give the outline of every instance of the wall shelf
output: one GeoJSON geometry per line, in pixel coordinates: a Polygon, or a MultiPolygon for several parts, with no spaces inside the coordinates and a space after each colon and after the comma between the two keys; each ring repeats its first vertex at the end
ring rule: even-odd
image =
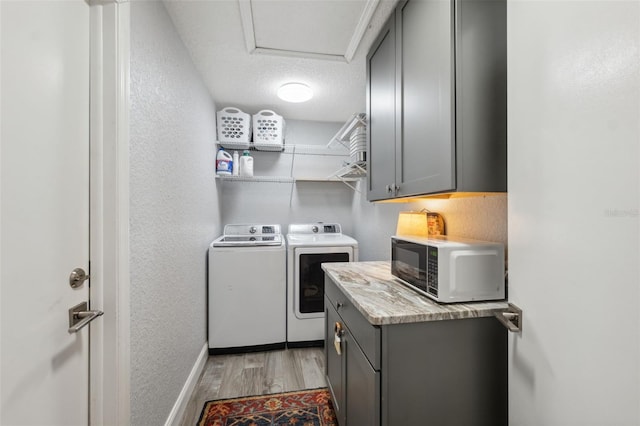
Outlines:
{"type": "Polygon", "coordinates": [[[261,182],[284,183],[313,182],[345,182],[358,180],[356,177],[349,177],[343,178],[336,176],[332,176],[324,178],[312,177],[301,177],[279,176],[250,176],[216,175],[216,179],[223,181],[234,182],[261,182]]]}
{"type": "Polygon", "coordinates": [[[366,126],[366,115],[363,113],[354,113],[350,118],[328,143],[326,147],[330,147],[335,142],[339,142],[344,148],[349,148],[350,137],[352,132],[359,126],[366,126]]]}
{"type": "Polygon", "coordinates": [[[353,190],[357,192],[360,192],[355,186],[350,183],[358,180],[361,178],[366,177],[367,173],[366,166],[366,161],[360,161],[351,163],[346,162],[343,167],[334,173],[330,178],[337,180],[342,182],[348,186],[353,190]]]}
{"type": "Polygon", "coordinates": [[[354,180],[362,177],[366,177],[367,173],[366,166],[366,161],[358,161],[360,162],[347,163],[333,175],[339,179],[350,179],[354,180]]]}
{"type": "MultiPolygon", "coordinates": [[[[217,146],[229,151],[242,151],[246,149],[252,151],[270,154],[286,154],[291,155],[290,175],[284,176],[250,176],[216,175],[216,179],[226,182],[266,182],[285,183],[308,182],[337,182],[344,183],[352,189],[358,191],[350,182],[354,182],[367,175],[365,160],[351,163],[347,161],[351,155],[349,144],[352,132],[357,128],[366,125],[365,113],[355,113],[341,128],[326,145],[313,144],[284,144],[282,150],[272,151],[256,149],[252,142],[248,148],[241,148],[237,149],[224,147],[219,141],[215,141],[217,146]],[[335,172],[316,167],[316,160],[300,158],[297,162],[297,156],[308,156],[341,157],[343,161],[343,166],[335,172]],[[335,142],[339,142],[336,146],[332,146],[335,142]],[[302,172],[303,176],[297,176],[302,172]],[[331,173],[327,176],[323,174],[331,173]]],[[[338,159],[326,159],[332,163],[338,163],[338,159]]]]}
{"type": "Polygon", "coordinates": [[[288,176],[245,176],[223,175],[216,175],[216,179],[223,181],[236,182],[263,182],[286,183],[295,183],[295,178],[288,176]]]}
{"type": "Polygon", "coordinates": [[[248,148],[228,148],[223,145],[219,141],[215,141],[215,145],[228,151],[238,151],[240,152],[246,150],[271,154],[283,154],[306,155],[338,156],[349,156],[349,150],[343,147],[333,148],[326,145],[294,144],[285,144],[283,150],[275,150],[273,151],[256,149],[252,142],[248,148]]]}
{"type": "Polygon", "coordinates": [[[297,155],[311,155],[334,156],[338,156],[345,157],[349,155],[349,151],[345,147],[336,148],[332,148],[325,145],[307,145],[299,144],[297,145],[291,145],[285,149],[284,153],[289,153],[297,155]]]}
{"type": "Polygon", "coordinates": [[[331,176],[329,177],[324,178],[306,177],[296,177],[295,180],[296,183],[301,182],[336,182],[355,181],[358,179],[353,177],[346,178],[342,178],[335,176],[331,176]]]}

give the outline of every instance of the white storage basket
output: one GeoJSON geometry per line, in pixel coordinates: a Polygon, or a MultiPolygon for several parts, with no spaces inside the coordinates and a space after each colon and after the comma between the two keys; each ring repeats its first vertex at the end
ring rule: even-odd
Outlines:
{"type": "Polygon", "coordinates": [[[217,117],[217,129],[218,141],[224,148],[231,149],[248,149],[250,144],[251,136],[251,119],[250,115],[236,108],[231,107],[227,107],[216,113],[217,117]]]}
{"type": "Polygon", "coordinates": [[[284,133],[285,123],[283,118],[270,110],[262,110],[253,115],[253,143],[255,148],[259,150],[270,151],[282,151],[284,148],[284,133]]]}

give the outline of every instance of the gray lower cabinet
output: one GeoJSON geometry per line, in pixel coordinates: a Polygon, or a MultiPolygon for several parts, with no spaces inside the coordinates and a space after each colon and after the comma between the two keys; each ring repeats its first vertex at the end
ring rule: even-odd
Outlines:
{"type": "Polygon", "coordinates": [[[338,315],[331,301],[325,295],[325,364],[327,383],[331,394],[334,409],[339,425],[346,425],[346,390],[344,385],[346,381],[345,375],[346,369],[346,364],[345,357],[342,356],[344,345],[340,344],[341,353],[339,353],[335,346],[334,339],[335,334],[340,334],[341,339],[345,339],[344,333],[334,328],[334,324],[340,324],[341,319],[338,315]]]}
{"type": "Polygon", "coordinates": [[[506,192],[506,0],[409,0],[400,2],[374,42],[367,57],[368,175],[367,194],[369,201],[452,192],[506,192]]]}
{"type": "Polygon", "coordinates": [[[477,425],[498,426],[507,424],[507,332],[495,318],[479,318],[373,326],[359,312],[330,278],[326,277],[325,287],[326,339],[325,343],[326,361],[326,374],[339,426],[422,426],[428,424],[443,426],[477,425]],[[335,337],[339,338],[339,354],[335,337]]]}
{"type": "Polygon", "coordinates": [[[327,340],[325,345],[326,357],[326,372],[337,418],[339,425],[380,425],[380,403],[380,372],[373,367],[363,352],[354,336],[329,299],[325,297],[326,329],[327,340]],[[336,342],[337,338],[341,342],[336,342]]]}

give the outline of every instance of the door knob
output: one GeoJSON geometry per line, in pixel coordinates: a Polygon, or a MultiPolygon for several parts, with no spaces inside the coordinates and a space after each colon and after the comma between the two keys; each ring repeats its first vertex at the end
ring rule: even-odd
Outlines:
{"type": "Polygon", "coordinates": [[[69,283],[71,287],[75,289],[76,288],[81,287],[84,282],[85,281],[89,279],[91,277],[81,268],[75,268],[71,273],[69,277],[69,283]]]}

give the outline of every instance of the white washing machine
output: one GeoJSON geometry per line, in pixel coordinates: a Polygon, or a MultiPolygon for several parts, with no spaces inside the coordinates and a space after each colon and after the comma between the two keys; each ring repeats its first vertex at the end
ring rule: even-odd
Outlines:
{"type": "Polygon", "coordinates": [[[231,224],[224,227],[224,235],[211,242],[209,250],[208,307],[208,342],[210,354],[239,353],[278,349],[284,348],[286,343],[286,250],[280,225],[231,224]]]}
{"type": "Polygon", "coordinates": [[[290,224],[286,238],[287,242],[287,344],[290,347],[321,346],[324,342],[324,272],[321,268],[321,264],[325,262],[346,262],[358,260],[358,244],[356,240],[346,235],[342,234],[340,225],[336,223],[312,223],[308,224],[290,224]]]}

